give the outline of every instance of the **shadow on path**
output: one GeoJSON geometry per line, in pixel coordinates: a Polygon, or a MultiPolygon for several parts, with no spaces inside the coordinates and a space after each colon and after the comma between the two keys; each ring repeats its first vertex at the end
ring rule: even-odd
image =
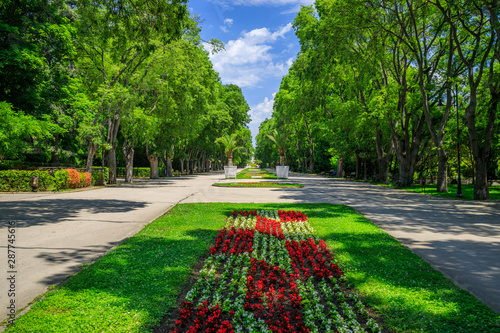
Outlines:
{"type": "MultiPolygon", "coordinates": [[[[121,200],[87,199],[43,199],[34,201],[8,201],[0,202],[0,221],[16,221],[17,227],[24,227],[56,223],[79,216],[85,210],[88,214],[110,213],[125,213],[146,207],[147,203],[137,201],[121,200]]],[[[0,228],[7,228],[7,223],[0,223],[0,228]]]]}

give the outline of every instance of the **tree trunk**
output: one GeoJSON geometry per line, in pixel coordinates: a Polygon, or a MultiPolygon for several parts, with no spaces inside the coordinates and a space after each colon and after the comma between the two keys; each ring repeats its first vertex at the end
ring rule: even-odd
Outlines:
{"type": "Polygon", "coordinates": [[[360,161],[359,152],[357,151],[355,151],[355,156],[356,160],[355,164],[355,179],[359,179],[361,177],[359,176],[360,170],[359,172],[360,166],[360,161]]]}
{"type": "Polygon", "coordinates": [[[343,160],[342,158],[338,158],[337,163],[337,170],[336,175],[337,177],[341,177],[343,173],[343,160]]]}
{"type": "Polygon", "coordinates": [[[487,176],[487,172],[488,158],[475,158],[475,175],[476,175],[474,187],[474,200],[486,200],[490,199],[487,176]]]}
{"type": "Polygon", "coordinates": [[[90,173],[92,172],[92,168],[94,156],[97,149],[97,144],[96,144],[91,141],[89,141],[88,152],[86,168],[86,172],[90,173]]]}
{"type": "Polygon", "coordinates": [[[125,182],[128,183],[132,183],[133,181],[133,169],[134,147],[134,140],[133,138],[129,144],[127,140],[126,140],[122,148],[122,152],[123,152],[126,164],[125,173],[125,182]]]}
{"type": "Polygon", "coordinates": [[[378,166],[378,176],[377,174],[378,181],[384,184],[388,184],[388,171],[389,165],[393,158],[394,148],[394,142],[391,138],[389,149],[387,153],[385,153],[382,144],[382,132],[379,127],[378,122],[376,125],[376,138],[375,142],[376,146],[378,166]]]}
{"type": "Polygon", "coordinates": [[[108,118],[108,131],[107,142],[111,148],[108,152],[107,157],[109,172],[109,184],[116,184],[116,149],[118,144],[116,140],[120,123],[120,117],[118,109],[113,116],[108,118]]]}
{"type": "Polygon", "coordinates": [[[158,164],[159,156],[158,154],[150,153],[148,146],[147,144],[146,146],[146,155],[149,161],[150,165],[150,179],[158,179],[159,177],[159,169],[158,164]]]}
{"type": "Polygon", "coordinates": [[[447,167],[448,157],[446,151],[442,148],[437,150],[438,162],[437,184],[437,192],[442,192],[446,193],[448,192],[447,181],[447,167]]]}
{"type": "Polygon", "coordinates": [[[167,154],[166,165],[166,176],[169,177],[173,177],[172,164],[172,159],[167,154]]]}
{"type": "Polygon", "coordinates": [[[148,157],[147,155],[150,165],[150,179],[159,179],[159,171],[158,162],[159,156],[156,154],[148,154],[148,157]]]}
{"type": "Polygon", "coordinates": [[[392,159],[392,155],[387,155],[383,158],[378,160],[378,173],[377,175],[379,183],[388,184],[388,173],[389,163],[392,159]]]}
{"type": "Polygon", "coordinates": [[[114,144],[107,154],[107,166],[109,169],[109,183],[111,184],[115,184],[117,183],[116,174],[116,146],[118,145],[114,144]]]}
{"type": "Polygon", "coordinates": [[[309,164],[309,173],[313,174],[315,170],[314,169],[314,156],[311,152],[309,164]]]}
{"type": "Polygon", "coordinates": [[[413,182],[414,168],[415,164],[410,162],[405,159],[399,161],[399,186],[405,187],[409,187],[412,186],[413,182]]]}
{"type": "Polygon", "coordinates": [[[180,171],[181,175],[184,175],[184,159],[180,159],[181,169],[180,171]]]}
{"type": "Polygon", "coordinates": [[[52,152],[51,165],[51,166],[55,167],[59,167],[60,163],[59,152],[59,148],[60,136],[59,134],[55,134],[54,137],[54,151],[52,152]]]}

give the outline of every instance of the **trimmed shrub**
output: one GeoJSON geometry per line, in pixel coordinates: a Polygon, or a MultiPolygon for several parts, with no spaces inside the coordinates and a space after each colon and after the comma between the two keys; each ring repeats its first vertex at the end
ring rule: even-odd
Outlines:
{"type": "Polygon", "coordinates": [[[93,185],[97,185],[99,186],[107,184],[109,181],[109,168],[105,167],[104,170],[104,174],[101,172],[102,168],[100,167],[92,167],[92,183],[93,185]]]}
{"type": "Polygon", "coordinates": [[[81,180],[80,174],[77,170],[73,169],[66,169],[67,172],[68,170],[68,175],[70,180],[69,183],[69,188],[78,188],[80,184],[81,180]]]}
{"type": "Polygon", "coordinates": [[[57,189],[56,184],[55,177],[51,176],[47,171],[39,171],[17,170],[7,170],[3,171],[0,171],[0,191],[8,192],[13,191],[33,191],[29,184],[33,175],[39,176],[39,186],[37,190],[46,191],[46,190],[57,189]]]}
{"type": "Polygon", "coordinates": [[[70,179],[67,170],[61,170],[54,171],[53,175],[55,179],[55,183],[56,187],[57,190],[70,188],[69,187],[70,179]]]}
{"type": "Polygon", "coordinates": [[[89,187],[91,185],[92,181],[92,177],[91,173],[85,172],[81,174],[84,176],[83,187],[89,187]]]}
{"type": "MultiPolygon", "coordinates": [[[[150,176],[150,168],[148,167],[134,167],[133,170],[133,177],[142,177],[149,178],[150,176]]],[[[124,177],[126,168],[122,167],[117,167],[117,177],[124,177]]],[[[161,176],[165,175],[165,171],[163,167],[159,167],[159,175],[161,176]]]]}

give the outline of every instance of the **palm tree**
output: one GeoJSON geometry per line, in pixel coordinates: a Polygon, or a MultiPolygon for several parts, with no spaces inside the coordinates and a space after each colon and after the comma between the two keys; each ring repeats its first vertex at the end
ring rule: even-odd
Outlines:
{"type": "Polygon", "coordinates": [[[284,166],[284,157],[286,145],[286,136],[284,133],[280,134],[278,132],[275,128],[272,135],[268,134],[267,135],[277,146],[279,151],[280,157],[280,166],[284,166]]]}
{"type": "Polygon", "coordinates": [[[225,148],[225,152],[227,156],[228,160],[228,164],[229,166],[233,166],[233,152],[240,150],[246,151],[246,148],[242,146],[239,146],[239,139],[237,134],[235,133],[234,133],[230,135],[224,135],[224,136],[217,139],[216,142],[219,142],[223,144],[225,148]]]}

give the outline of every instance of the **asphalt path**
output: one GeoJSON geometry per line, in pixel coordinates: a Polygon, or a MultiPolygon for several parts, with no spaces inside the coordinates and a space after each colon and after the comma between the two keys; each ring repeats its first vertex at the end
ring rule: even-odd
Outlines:
{"type": "Polygon", "coordinates": [[[10,285],[9,276],[15,275],[16,309],[23,308],[48,289],[79,269],[82,264],[91,262],[143,228],[147,224],[163,214],[176,204],[194,202],[220,202],[251,203],[268,202],[345,204],[353,207],[458,284],[500,314],[500,202],[469,202],[438,198],[357,182],[293,173],[287,181],[304,184],[305,188],[225,188],[211,186],[217,182],[228,182],[221,171],[177,178],[153,180],[139,179],[133,184],[122,183],[104,188],[68,192],[46,193],[0,194],[0,246],[3,254],[0,260],[0,315],[1,319],[7,318],[6,308],[12,298],[7,295],[10,285]],[[15,249],[16,263],[14,269],[9,269],[7,259],[8,222],[15,223],[15,249]]]}

